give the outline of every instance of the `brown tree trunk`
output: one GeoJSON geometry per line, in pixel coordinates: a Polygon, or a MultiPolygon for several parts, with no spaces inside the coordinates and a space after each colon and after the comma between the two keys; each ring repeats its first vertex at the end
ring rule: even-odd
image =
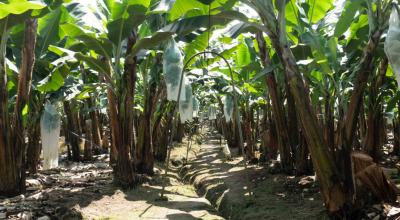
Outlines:
{"type": "Polygon", "coordinates": [[[34,174],[37,173],[38,165],[39,165],[41,149],[42,149],[40,142],[40,122],[37,122],[28,129],[28,138],[27,155],[27,159],[26,164],[27,162],[27,168],[30,174],[34,174]]]}
{"type": "Polygon", "coordinates": [[[114,167],[116,166],[118,151],[117,152],[117,147],[119,143],[120,127],[118,117],[118,112],[117,107],[118,109],[117,102],[116,98],[117,99],[110,88],[108,88],[107,91],[108,107],[108,111],[110,123],[110,135],[111,139],[110,148],[110,164],[113,168],[114,167]]]}
{"type": "Polygon", "coordinates": [[[351,206],[353,202],[354,187],[353,180],[351,165],[351,153],[353,148],[354,138],[356,134],[356,130],[358,118],[360,112],[360,108],[362,104],[362,99],[365,89],[367,85],[368,78],[370,74],[373,69],[373,58],[375,54],[376,49],[378,46],[380,38],[382,34],[382,30],[378,30],[373,32],[373,33],[364,49],[364,53],[360,65],[360,67],[357,72],[357,79],[354,85],[354,89],[352,92],[351,98],[344,119],[343,127],[341,129],[343,130],[342,135],[340,146],[341,150],[341,171],[345,186],[346,190],[346,194],[347,204],[351,206]]]}
{"type": "MultiPolygon", "coordinates": [[[[11,123],[8,119],[8,116],[3,116],[8,113],[7,111],[7,103],[8,95],[6,86],[7,78],[4,66],[0,66],[0,93],[5,93],[0,95],[1,110],[0,121],[0,127],[2,131],[0,135],[0,195],[11,196],[25,192],[25,151],[26,147],[25,140],[25,127],[23,124],[23,118],[22,113],[23,109],[28,103],[30,95],[32,73],[35,61],[35,47],[36,43],[37,19],[29,19],[25,21],[24,40],[22,48],[21,60],[21,64],[18,76],[18,83],[16,104],[15,104],[13,117],[11,123]]],[[[4,65],[4,56],[5,48],[1,48],[0,62],[4,65]]],[[[4,36],[2,40],[6,40],[4,36]]]]}
{"type": "Polygon", "coordinates": [[[146,174],[153,175],[154,159],[152,142],[150,133],[151,131],[150,125],[151,115],[150,111],[146,111],[146,107],[144,113],[139,119],[140,121],[138,133],[137,140],[135,155],[136,155],[135,160],[135,167],[137,172],[146,174]]]}
{"type": "MultiPolygon", "coordinates": [[[[92,97],[90,97],[86,99],[86,104],[89,111],[91,122],[91,131],[90,129],[91,135],[90,133],[91,138],[90,141],[93,142],[92,146],[94,151],[98,153],[100,151],[101,141],[101,137],[98,114],[96,110],[93,108],[95,108],[94,101],[92,97]]],[[[88,76],[83,66],[81,64],[80,68],[82,76],[82,79],[84,83],[89,83],[88,80],[88,76]]]]}
{"type": "Polygon", "coordinates": [[[300,141],[298,149],[297,149],[295,166],[296,168],[296,174],[297,176],[309,174],[310,173],[312,169],[311,168],[312,166],[310,160],[308,159],[309,157],[309,151],[307,147],[307,143],[304,137],[304,135],[300,134],[299,137],[300,137],[300,141]]]}
{"type": "Polygon", "coordinates": [[[321,130],[318,124],[317,118],[310,102],[310,98],[304,84],[302,76],[298,68],[294,55],[293,55],[287,42],[285,18],[285,4],[280,4],[279,13],[278,20],[272,20],[262,17],[263,22],[268,30],[267,33],[276,52],[281,62],[285,68],[286,79],[287,79],[295,104],[297,114],[298,113],[304,132],[315,170],[317,174],[320,183],[321,193],[325,201],[325,205],[330,212],[333,213],[341,211],[345,203],[345,196],[343,187],[342,187],[337,168],[334,163],[329,152],[321,130]]]}
{"type": "Polygon", "coordinates": [[[139,117],[139,126],[137,132],[137,141],[135,155],[135,168],[137,172],[152,175],[154,174],[154,153],[152,131],[152,122],[153,114],[155,111],[156,105],[160,95],[165,90],[163,86],[158,87],[156,81],[148,80],[149,74],[159,74],[160,71],[159,68],[162,62],[162,57],[157,55],[152,62],[156,64],[151,68],[149,72],[143,72],[143,80],[145,84],[144,89],[144,106],[143,113],[139,117]]]}
{"type": "Polygon", "coordinates": [[[154,153],[155,159],[156,159],[161,162],[165,160],[166,156],[166,151],[168,143],[168,136],[165,140],[165,134],[166,132],[163,131],[167,129],[167,125],[165,123],[165,109],[167,109],[167,101],[165,96],[164,96],[161,101],[160,105],[159,106],[159,113],[154,120],[152,132],[152,138],[154,153]],[[165,147],[165,151],[164,153],[164,149],[165,147]]]}
{"type": "MultiPolygon", "coordinates": [[[[273,70],[272,72],[268,73],[266,77],[266,82],[268,89],[270,97],[272,108],[272,113],[274,116],[275,124],[277,132],[278,146],[280,154],[282,168],[285,172],[290,173],[293,168],[292,164],[293,162],[291,156],[291,147],[289,139],[289,133],[285,116],[284,111],[283,102],[278,92],[276,79],[275,78],[273,70]]],[[[265,40],[262,33],[257,33],[256,37],[258,42],[261,60],[262,60],[264,67],[268,67],[272,65],[267,48],[265,40]]]]}
{"type": "MultiPolygon", "coordinates": [[[[131,49],[136,42],[137,38],[136,32],[132,31],[127,44],[127,55],[126,57],[124,71],[119,82],[117,82],[117,88],[108,88],[107,94],[108,98],[108,109],[110,116],[112,144],[111,142],[110,162],[115,160],[115,164],[112,164],[114,171],[115,183],[124,187],[133,187],[136,183],[133,166],[133,157],[132,153],[135,148],[134,143],[134,133],[133,126],[134,122],[133,107],[136,81],[136,57],[129,56],[131,49]]],[[[105,60],[106,63],[111,67],[111,60],[105,60]]]]}
{"type": "Polygon", "coordinates": [[[159,136],[155,142],[155,158],[160,161],[164,162],[167,156],[167,153],[169,141],[170,130],[172,130],[172,126],[174,126],[172,122],[174,117],[175,108],[176,104],[171,102],[167,108],[165,108],[164,117],[160,119],[159,126],[155,129],[157,129],[157,131],[153,130],[153,135],[155,131],[159,136]]]}
{"type": "Polygon", "coordinates": [[[85,120],[85,125],[86,123],[85,130],[85,137],[84,154],[84,160],[87,161],[91,161],[93,158],[93,146],[92,129],[92,122],[89,118],[88,120],[85,120]]]}
{"type": "Polygon", "coordinates": [[[37,170],[40,159],[40,155],[42,147],[40,141],[41,134],[40,133],[40,121],[41,113],[43,109],[43,99],[39,97],[41,95],[37,94],[31,96],[30,103],[30,107],[31,111],[29,112],[28,121],[29,119],[28,125],[28,129],[27,133],[28,137],[27,154],[26,165],[27,163],[27,168],[30,174],[34,174],[37,173],[37,170]],[[40,98],[34,99],[33,96],[36,96],[40,98]]]}
{"type": "MultiPolygon", "coordinates": [[[[362,143],[366,143],[365,142],[367,135],[367,126],[368,128],[366,117],[368,118],[369,112],[367,112],[367,116],[365,113],[365,108],[363,104],[362,106],[360,106],[359,120],[358,125],[358,131],[357,129],[358,136],[355,141],[354,145],[355,150],[361,150],[361,142],[360,144],[358,140],[361,140],[362,143]]],[[[369,111],[369,106],[367,110],[369,111]]]]}
{"type": "Polygon", "coordinates": [[[34,111],[34,114],[28,114],[30,115],[29,119],[31,120],[28,127],[28,145],[26,155],[26,163],[28,170],[30,174],[34,174],[37,173],[37,169],[39,164],[40,157],[40,153],[42,149],[42,145],[40,143],[40,116],[39,112],[42,112],[40,111],[34,111]]]}
{"type": "MultiPolygon", "coordinates": [[[[392,153],[393,155],[400,156],[400,114],[398,109],[398,114],[393,120],[393,131],[394,141],[392,153]]],[[[398,108],[400,107],[400,105],[397,106],[399,106],[398,108]]]]}
{"type": "Polygon", "coordinates": [[[10,125],[8,107],[7,73],[5,65],[5,60],[6,46],[9,32],[5,32],[1,37],[1,42],[5,42],[4,47],[0,47],[0,195],[9,195],[11,196],[19,193],[21,190],[19,189],[18,178],[16,177],[14,172],[15,166],[13,158],[13,149],[10,143],[10,125]]]}
{"type": "Polygon", "coordinates": [[[101,144],[102,142],[102,148],[105,152],[109,152],[110,144],[110,134],[109,129],[102,129],[103,131],[102,135],[102,139],[101,144]]]}
{"type": "Polygon", "coordinates": [[[296,148],[298,147],[299,143],[299,129],[297,115],[293,98],[290,92],[290,89],[288,84],[286,84],[285,88],[286,94],[287,106],[288,118],[286,121],[288,130],[288,134],[291,151],[292,157],[289,152],[289,154],[287,157],[291,158],[289,160],[293,161],[294,154],[295,156],[297,151],[296,148]]]}
{"type": "MultiPolygon", "coordinates": [[[[179,117],[174,120],[174,126],[178,127],[175,130],[174,128],[175,132],[173,136],[173,140],[179,142],[177,143],[182,143],[182,142],[184,135],[184,124],[182,124],[179,117]]],[[[211,123],[215,125],[215,121],[214,119],[211,123]]]]}
{"type": "Polygon", "coordinates": [[[250,163],[254,163],[255,155],[255,144],[253,138],[253,134],[252,125],[253,121],[252,112],[250,108],[247,103],[246,110],[244,110],[244,135],[246,142],[246,154],[247,158],[250,163]]]}
{"type": "Polygon", "coordinates": [[[274,122],[274,120],[272,120],[272,116],[271,109],[272,109],[270,100],[268,96],[267,94],[266,100],[267,98],[267,103],[265,108],[264,109],[264,114],[261,125],[260,124],[261,130],[261,149],[262,149],[260,158],[267,161],[270,160],[275,160],[277,159],[278,149],[278,138],[277,140],[278,135],[276,133],[276,128],[274,122]]]}
{"type": "Polygon", "coordinates": [[[382,105],[381,101],[378,97],[379,88],[382,86],[384,77],[385,77],[388,65],[388,59],[386,58],[381,61],[381,62],[377,77],[375,77],[371,84],[372,84],[369,91],[369,96],[370,102],[368,108],[368,113],[367,128],[364,147],[366,151],[374,160],[376,163],[380,157],[380,150],[382,141],[380,137],[382,135],[376,135],[382,132],[381,126],[384,120],[382,113],[382,105]]]}
{"type": "Polygon", "coordinates": [[[330,212],[335,212],[341,210],[344,204],[344,191],[339,180],[337,169],[329,153],[317,120],[317,118],[312,108],[308,94],[304,86],[301,75],[298,69],[293,55],[288,46],[289,45],[279,45],[276,51],[282,51],[280,56],[284,64],[292,93],[296,104],[296,109],[299,114],[306,139],[313,162],[314,168],[320,182],[321,192],[325,200],[326,206],[330,212]]]}
{"type": "Polygon", "coordinates": [[[334,156],[335,149],[334,132],[335,128],[334,115],[334,111],[332,102],[329,93],[327,93],[325,97],[325,103],[324,107],[325,115],[325,121],[324,132],[325,132],[324,136],[329,149],[332,153],[333,158],[334,156]]]}
{"type": "MultiPolygon", "coordinates": [[[[94,150],[95,152],[99,153],[101,150],[102,143],[102,139],[100,130],[99,119],[97,112],[98,111],[92,111],[90,112],[91,126],[91,134],[94,150]]],[[[94,106],[92,101],[90,98],[88,104],[89,104],[89,108],[94,106]]]]}
{"type": "Polygon", "coordinates": [[[76,112],[73,111],[71,104],[69,101],[64,101],[63,106],[64,104],[64,111],[66,115],[67,120],[67,124],[66,128],[65,133],[69,133],[66,136],[67,140],[66,138],[67,144],[71,147],[72,155],[72,160],[77,162],[81,160],[80,155],[80,141],[78,136],[80,136],[80,130],[78,125],[79,123],[78,117],[76,112]]]}

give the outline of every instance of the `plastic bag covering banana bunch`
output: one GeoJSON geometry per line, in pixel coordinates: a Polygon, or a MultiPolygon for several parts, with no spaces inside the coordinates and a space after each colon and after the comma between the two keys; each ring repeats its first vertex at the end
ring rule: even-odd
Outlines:
{"type": "Polygon", "coordinates": [[[394,7],[393,6],[389,21],[389,27],[386,38],[385,42],[384,49],[397,80],[399,87],[400,85],[400,22],[398,10],[394,7]]]}
{"type": "Polygon", "coordinates": [[[216,118],[216,110],[214,106],[210,106],[208,110],[208,116],[210,120],[215,120],[216,118]]]}
{"type": "Polygon", "coordinates": [[[199,114],[199,121],[202,122],[204,121],[207,116],[205,112],[203,112],[199,114]]]}
{"type": "Polygon", "coordinates": [[[190,83],[189,82],[185,82],[184,88],[185,92],[185,98],[184,100],[180,100],[179,104],[179,108],[180,118],[182,123],[186,121],[192,121],[193,117],[193,103],[192,88],[190,83]]]}
{"type": "MultiPolygon", "coordinates": [[[[167,99],[171,101],[177,101],[179,90],[179,85],[181,77],[183,66],[183,60],[182,55],[175,41],[172,38],[167,44],[164,53],[163,62],[163,66],[164,76],[167,88],[167,99]]],[[[181,101],[185,101],[185,91],[186,90],[182,89],[180,97],[181,101]]]]}
{"type": "Polygon", "coordinates": [[[233,104],[233,100],[232,96],[228,95],[226,95],[226,97],[225,95],[223,99],[224,109],[224,114],[226,122],[230,122],[232,118],[233,109],[234,105],[233,104]]]}
{"type": "Polygon", "coordinates": [[[193,117],[197,118],[199,114],[199,102],[197,98],[194,98],[193,101],[193,117]]]}
{"type": "Polygon", "coordinates": [[[60,124],[60,118],[59,114],[54,106],[50,103],[46,103],[45,105],[43,114],[41,118],[41,134],[43,154],[44,162],[43,169],[50,169],[58,167],[58,150],[59,146],[60,124]]]}

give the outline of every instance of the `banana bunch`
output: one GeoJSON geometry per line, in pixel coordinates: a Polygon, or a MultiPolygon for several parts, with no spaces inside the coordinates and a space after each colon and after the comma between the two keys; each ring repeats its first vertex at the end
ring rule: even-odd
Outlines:
{"type": "Polygon", "coordinates": [[[397,80],[399,87],[400,85],[400,22],[399,13],[396,7],[393,7],[392,10],[389,20],[389,27],[386,38],[385,42],[384,49],[397,80]]]}
{"type": "MultiPolygon", "coordinates": [[[[181,77],[183,66],[183,58],[181,52],[173,38],[167,44],[164,51],[163,62],[163,67],[164,77],[167,87],[167,99],[171,101],[177,101],[178,97],[179,89],[179,85],[181,77]]],[[[180,99],[182,102],[185,98],[185,90],[186,89],[182,88],[180,99]]]]}

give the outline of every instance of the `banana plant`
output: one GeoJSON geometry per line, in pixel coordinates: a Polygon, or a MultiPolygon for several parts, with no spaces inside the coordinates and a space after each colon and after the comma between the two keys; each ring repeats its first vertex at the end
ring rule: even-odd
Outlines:
{"type": "Polygon", "coordinates": [[[37,32],[37,19],[47,13],[50,6],[43,4],[24,1],[1,1],[0,20],[0,34],[1,38],[0,45],[0,107],[0,159],[1,163],[0,176],[0,192],[2,195],[13,196],[24,192],[25,188],[25,144],[26,120],[24,121],[28,113],[28,103],[30,95],[32,74],[35,61],[35,51],[37,32]],[[14,33],[20,31],[23,33],[21,48],[19,69],[17,69],[12,54],[6,53],[10,37],[14,33]],[[19,76],[15,77],[13,71],[17,71],[19,76]]]}
{"type": "MultiPolygon", "coordinates": [[[[334,213],[342,209],[353,194],[352,190],[345,190],[340,186],[343,180],[348,187],[352,187],[351,170],[349,164],[356,123],[360,110],[360,101],[368,79],[368,73],[372,71],[373,58],[383,31],[387,28],[387,24],[390,1],[366,2],[362,4],[361,13],[356,13],[355,11],[359,2],[347,3],[341,19],[335,32],[336,37],[345,32],[349,27],[353,27],[350,31],[350,36],[347,43],[358,40],[357,35],[365,25],[368,33],[368,41],[363,52],[351,54],[347,58],[358,58],[358,66],[351,70],[356,77],[356,83],[350,97],[350,105],[346,106],[347,111],[343,117],[345,122],[340,126],[339,130],[343,130],[340,140],[343,140],[342,153],[347,159],[342,159],[340,167],[344,167],[341,175],[329,152],[325,149],[326,143],[319,129],[318,121],[313,109],[306,84],[307,80],[300,71],[299,65],[305,64],[309,61],[298,63],[291,45],[299,43],[306,43],[313,51],[312,56],[324,74],[332,74],[338,67],[337,62],[331,62],[332,66],[322,64],[336,55],[335,38],[331,38],[331,45],[333,49],[329,57],[321,45],[321,40],[312,36],[316,27],[325,23],[323,14],[332,9],[332,5],[329,1],[321,4],[311,1],[306,1],[301,3],[278,1],[273,5],[272,1],[242,0],[243,3],[251,7],[259,16],[258,20],[245,19],[241,16],[236,19],[241,21],[240,28],[244,31],[258,30],[267,34],[271,45],[284,68],[285,80],[294,99],[294,103],[308,144],[315,169],[321,180],[321,191],[327,202],[325,204],[330,211],[334,213]],[[359,23],[353,23],[345,20],[350,16],[359,16],[359,23]],[[304,39],[301,34],[309,37],[304,39]],[[333,197],[332,191],[336,195],[333,197]]],[[[328,81],[322,77],[323,93],[330,94],[328,81]]],[[[349,49],[353,44],[347,44],[345,49],[349,49]]]]}

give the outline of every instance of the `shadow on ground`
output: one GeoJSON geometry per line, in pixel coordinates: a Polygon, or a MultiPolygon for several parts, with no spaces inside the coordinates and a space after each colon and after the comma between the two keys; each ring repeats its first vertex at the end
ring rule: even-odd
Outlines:
{"type": "MultiPolygon", "coordinates": [[[[307,219],[329,219],[326,215],[320,195],[316,186],[306,189],[300,188],[297,183],[299,178],[282,175],[271,175],[266,168],[254,165],[250,166],[245,170],[242,157],[234,157],[232,161],[226,161],[221,150],[219,140],[213,134],[209,133],[203,146],[194,146],[193,150],[196,151],[196,158],[192,152],[189,164],[182,168],[180,174],[184,180],[194,185],[200,195],[204,195],[218,211],[221,215],[228,219],[307,219]]],[[[237,155],[237,149],[231,149],[233,155],[237,155]]]]}

